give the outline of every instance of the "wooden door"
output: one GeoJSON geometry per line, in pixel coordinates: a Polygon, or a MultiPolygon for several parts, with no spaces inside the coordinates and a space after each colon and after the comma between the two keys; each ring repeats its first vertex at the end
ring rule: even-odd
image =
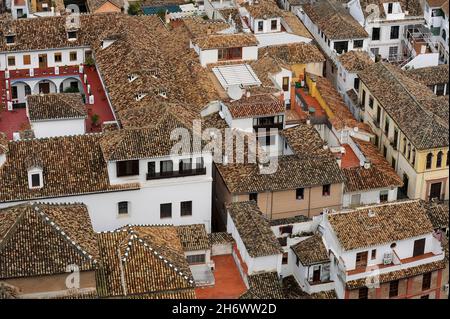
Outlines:
{"type": "Polygon", "coordinates": [[[363,252],[357,253],[356,258],[356,268],[360,268],[365,267],[367,266],[368,252],[369,251],[365,251],[363,252]]]}
{"type": "Polygon", "coordinates": [[[441,188],[442,184],[440,181],[439,183],[435,183],[431,184],[430,190],[430,194],[429,199],[437,198],[440,199],[441,195],[441,188]]]}
{"type": "Polygon", "coordinates": [[[40,54],[39,57],[39,68],[44,69],[48,68],[47,61],[47,54],[40,54]]]}
{"type": "Polygon", "coordinates": [[[314,269],[313,274],[313,283],[320,282],[320,280],[321,268],[319,267],[316,269],[314,269]]]}
{"type": "Polygon", "coordinates": [[[413,257],[419,256],[424,254],[425,244],[425,238],[417,240],[416,241],[415,239],[413,253],[413,257]]]}
{"type": "Polygon", "coordinates": [[[50,83],[46,82],[48,83],[39,83],[39,93],[48,94],[50,93],[50,83]]]}

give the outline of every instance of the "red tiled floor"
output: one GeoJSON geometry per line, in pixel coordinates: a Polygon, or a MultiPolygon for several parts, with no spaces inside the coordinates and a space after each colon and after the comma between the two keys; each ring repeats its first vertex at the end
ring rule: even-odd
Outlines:
{"type": "Polygon", "coordinates": [[[26,109],[19,109],[11,111],[7,111],[3,109],[0,112],[0,132],[6,133],[8,139],[12,140],[13,136],[13,132],[17,132],[29,128],[29,123],[28,119],[26,115],[26,109]]]}
{"type": "MultiPolygon", "coordinates": [[[[87,80],[91,87],[91,91],[94,96],[94,105],[87,104],[88,116],[86,123],[86,128],[87,132],[97,132],[101,130],[101,123],[114,120],[114,116],[112,112],[105,93],[102,86],[101,81],[98,74],[96,70],[86,67],[85,72],[87,75],[87,80]],[[93,127],[91,117],[91,116],[95,114],[99,115],[99,124],[97,127],[93,127]]],[[[84,91],[87,92],[87,87],[83,82],[84,91]]]]}
{"type": "Polygon", "coordinates": [[[350,146],[351,145],[345,144],[341,145],[345,148],[345,153],[341,158],[341,167],[343,168],[358,167],[360,166],[360,162],[358,158],[350,146]]]}
{"type": "Polygon", "coordinates": [[[198,288],[195,289],[196,295],[198,299],[236,299],[247,290],[247,289],[242,279],[232,256],[233,255],[225,255],[221,256],[213,256],[212,258],[215,263],[215,272],[214,270],[215,283],[214,287],[198,288]]]}

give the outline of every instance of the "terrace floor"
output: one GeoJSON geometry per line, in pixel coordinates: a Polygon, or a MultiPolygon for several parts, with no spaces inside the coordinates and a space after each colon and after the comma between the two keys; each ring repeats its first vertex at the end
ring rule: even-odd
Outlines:
{"type": "Polygon", "coordinates": [[[212,287],[200,287],[195,289],[195,292],[198,299],[237,299],[242,294],[247,291],[247,289],[242,279],[238,269],[231,254],[230,255],[214,256],[212,258],[215,263],[214,278],[215,276],[215,285],[212,287]]]}
{"type": "Polygon", "coordinates": [[[311,116],[316,116],[320,117],[322,116],[326,116],[326,112],[325,111],[321,106],[316,98],[310,95],[306,88],[296,88],[296,93],[300,98],[306,105],[311,116]]]}
{"type": "Polygon", "coordinates": [[[342,145],[345,149],[345,153],[341,158],[341,168],[345,168],[358,167],[360,166],[360,162],[359,159],[354,152],[350,146],[351,145],[346,144],[342,144],[342,145]]]}
{"type": "MultiPolygon", "coordinates": [[[[88,115],[86,122],[86,133],[101,131],[101,126],[104,121],[114,121],[114,116],[109,104],[97,71],[93,68],[85,67],[84,72],[87,76],[87,81],[91,88],[92,95],[94,96],[94,104],[86,104],[86,108],[88,115]],[[99,116],[99,120],[95,127],[92,123],[92,117],[95,113],[99,116]]],[[[25,109],[15,109],[12,111],[7,111],[7,100],[5,82],[5,72],[0,70],[0,132],[6,133],[9,139],[12,139],[13,133],[30,127],[25,109]]],[[[34,69],[34,73],[31,77],[28,69],[10,71],[10,79],[21,79],[44,78],[50,79],[55,76],[73,76],[79,78],[82,84],[84,93],[87,93],[87,86],[83,80],[83,74],[79,74],[77,65],[70,67],[61,67],[59,74],[55,74],[54,68],[38,69],[34,69]]]]}

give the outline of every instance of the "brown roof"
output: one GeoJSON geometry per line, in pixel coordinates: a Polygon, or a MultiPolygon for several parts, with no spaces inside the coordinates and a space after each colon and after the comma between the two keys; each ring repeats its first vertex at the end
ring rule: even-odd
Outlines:
{"type": "Polygon", "coordinates": [[[329,39],[333,40],[348,39],[356,39],[367,38],[368,34],[365,30],[351,15],[344,7],[343,5],[335,0],[320,0],[316,2],[305,4],[302,7],[305,13],[306,13],[313,23],[317,25],[329,39]]]}
{"type": "Polygon", "coordinates": [[[347,71],[351,72],[355,72],[360,71],[364,69],[374,63],[375,62],[371,59],[366,51],[359,51],[351,50],[339,56],[338,59],[341,63],[341,64],[347,71]]]}
{"type": "Polygon", "coordinates": [[[261,0],[257,3],[250,4],[246,2],[243,6],[249,13],[252,18],[256,19],[268,19],[272,18],[281,17],[282,16],[282,12],[278,7],[274,0],[261,0]]]}
{"type": "Polygon", "coordinates": [[[27,96],[27,104],[30,121],[36,121],[54,119],[85,118],[88,116],[85,107],[82,95],[78,93],[57,93],[55,94],[31,95],[27,96]]]}
{"type": "Polygon", "coordinates": [[[205,224],[192,224],[190,225],[177,226],[177,231],[184,251],[205,250],[212,248],[211,246],[208,235],[205,228],[205,224]]]}
{"type": "Polygon", "coordinates": [[[227,209],[230,216],[249,255],[254,258],[280,254],[283,252],[268,222],[262,214],[254,201],[249,201],[245,202],[237,202],[228,204],[227,209]]]}
{"type": "Polygon", "coordinates": [[[437,97],[429,88],[408,76],[408,73],[393,65],[386,63],[378,62],[359,73],[360,80],[367,86],[369,91],[378,101],[403,132],[416,148],[420,150],[432,148],[444,147],[449,145],[449,127],[448,123],[449,109],[448,97],[437,97]]]}
{"type": "Polygon", "coordinates": [[[59,274],[66,272],[66,267],[71,264],[76,264],[81,271],[87,271],[94,270],[99,257],[99,253],[96,236],[93,230],[87,209],[84,204],[22,204],[0,210],[0,279],[59,274]]]}
{"type": "MultiPolygon", "coordinates": [[[[401,279],[417,276],[434,271],[445,268],[446,265],[444,260],[429,263],[400,270],[381,274],[377,274],[377,278],[380,284],[401,279]]],[[[346,288],[351,289],[357,289],[366,286],[367,283],[366,278],[360,278],[362,279],[353,280],[346,282],[346,288]]]]}
{"type": "Polygon", "coordinates": [[[319,157],[321,156],[326,157],[330,157],[332,156],[330,151],[323,148],[326,144],[322,139],[318,131],[314,127],[313,125],[303,124],[304,123],[285,129],[280,132],[280,135],[284,137],[288,144],[295,154],[306,157],[309,156],[314,157],[312,156],[319,157]]]}
{"type": "Polygon", "coordinates": [[[194,282],[186,260],[177,230],[174,226],[125,226],[114,231],[98,233],[98,239],[102,262],[97,275],[97,291],[101,297],[136,296],[145,296],[160,299],[156,294],[165,293],[173,293],[173,291],[183,291],[189,296],[193,296],[194,282]]]}
{"type": "Polygon", "coordinates": [[[230,233],[224,232],[214,232],[209,234],[209,237],[211,245],[215,245],[230,244],[234,243],[234,240],[230,233]]]}
{"type": "Polygon", "coordinates": [[[344,250],[348,250],[379,245],[428,234],[433,232],[433,228],[425,210],[419,200],[394,202],[366,207],[362,207],[352,211],[332,214],[327,215],[329,222],[340,243],[344,250]],[[372,217],[369,213],[375,214],[372,217]]]}
{"type": "Polygon", "coordinates": [[[217,10],[225,21],[229,22],[230,17],[232,18],[231,19],[234,23],[235,27],[238,32],[241,32],[243,28],[243,25],[240,13],[238,8],[222,8],[224,9],[219,9],[217,10]]]}
{"type": "Polygon", "coordinates": [[[102,136],[101,134],[84,135],[25,140],[9,142],[9,150],[6,163],[0,169],[0,202],[75,195],[100,192],[114,191],[139,188],[138,184],[110,185],[107,169],[107,165],[103,157],[99,142],[102,136]],[[43,169],[43,188],[30,189],[28,182],[28,170],[32,164],[43,169]]]}
{"type": "MultiPolygon", "coordinates": [[[[408,16],[423,17],[423,11],[422,6],[420,0],[399,0],[396,2],[399,2],[403,12],[408,12],[408,16]]],[[[383,3],[388,3],[393,1],[390,0],[360,0],[360,4],[363,9],[370,5],[376,5],[379,9],[379,13],[381,18],[386,18],[386,13],[383,6],[383,3]]],[[[366,10],[362,10],[363,14],[367,17],[372,11],[366,12],[366,10]]]]}
{"type": "Polygon", "coordinates": [[[318,63],[323,62],[326,60],[324,55],[321,52],[316,45],[312,44],[304,43],[296,43],[292,44],[271,46],[259,49],[258,57],[262,57],[267,55],[279,61],[280,63],[289,65],[298,64],[318,63]]]}
{"type": "Polygon", "coordinates": [[[277,272],[264,272],[256,274],[247,276],[249,288],[244,294],[239,297],[239,299],[284,299],[281,283],[277,272]]]}
{"type": "Polygon", "coordinates": [[[430,201],[422,201],[422,203],[426,209],[429,218],[432,224],[434,229],[441,228],[449,228],[449,201],[438,201],[432,200],[430,201]]]}
{"type": "Polygon", "coordinates": [[[419,81],[425,85],[429,86],[433,86],[439,84],[444,84],[448,83],[449,79],[449,64],[442,64],[438,66],[427,67],[415,69],[411,69],[406,72],[411,77],[419,81]]]}
{"type": "Polygon", "coordinates": [[[291,247],[291,248],[300,261],[304,266],[308,266],[319,263],[324,263],[330,261],[327,250],[323,242],[322,238],[320,234],[316,234],[308,238],[299,242],[291,247]]]}
{"type": "Polygon", "coordinates": [[[119,9],[123,7],[123,1],[121,0],[86,0],[87,5],[91,13],[95,12],[98,9],[106,3],[108,2],[119,8],[119,9]]]}
{"type": "Polygon", "coordinates": [[[305,26],[301,21],[293,12],[289,11],[284,11],[283,9],[282,14],[282,19],[285,21],[293,34],[311,39],[313,38],[313,37],[305,26]]]}
{"type": "Polygon", "coordinates": [[[398,176],[393,168],[379,152],[377,148],[370,142],[365,142],[358,139],[353,139],[358,147],[366,158],[370,163],[370,168],[364,168],[363,166],[343,168],[342,170],[346,178],[344,192],[353,192],[392,187],[399,187],[403,186],[402,179],[398,176]]]}
{"type": "Polygon", "coordinates": [[[261,56],[257,59],[259,60],[251,61],[249,64],[260,80],[263,86],[268,87],[274,87],[274,82],[270,79],[270,75],[281,72],[281,66],[279,62],[275,59],[269,56],[265,56],[261,56]]]}
{"type": "MultiPolygon", "coordinates": [[[[189,17],[182,20],[186,27],[189,32],[191,38],[195,38],[202,37],[212,34],[216,34],[221,31],[222,31],[231,27],[229,23],[221,20],[204,20],[203,18],[194,16],[195,17],[189,17]]],[[[225,19],[228,19],[228,16],[226,16],[225,19]]]]}
{"type": "Polygon", "coordinates": [[[227,102],[225,103],[233,118],[245,118],[259,116],[272,115],[276,115],[284,112],[285,110],[284,103],[280,99],[276,97],[271,94],[259,94],[255,95],[250,95],[249,97],[245,96],[238,100],[227,102]]]}
{"type": "Polygon", "coordinates": [[[0,132],[0,155],[2,155],[8,153],[9,149],[9,140],[4,132],[0,132]]]}
{"type": "Polygon", "coordinates": [[[214,34],[206,36],[193,39],[193,43],[203,50],[217,49],[222,48],[245,47],[258,46],[258,41],[253,34],[239,33],[234,34],[214,34]]]}

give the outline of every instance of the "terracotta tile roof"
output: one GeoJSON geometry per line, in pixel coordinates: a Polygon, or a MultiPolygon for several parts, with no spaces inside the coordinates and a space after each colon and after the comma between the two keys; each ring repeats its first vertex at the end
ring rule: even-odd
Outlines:
{"type": "Polygon", "coordinates": [[[281,66],[279,62],[273,58],[268,56],[261,56],[257,59],[259,60],[251,61],[249,64],[260,80],[263,86],[268,87],[274,87],[274,82],[270,79],[270,75],[281,72],[282,71],[281,66]]]}
{"type": "Polygon", "coordinates": [[[227,209],[240,236],[249,255],[253,258],[281,254],[282,250],[268,222],[262,214],[254,201],[249,201],[245,202],[237,202],[228,204],[227,209]]]}
{"type": "Polygon", "coordinates": [[[427,67],[407,70],[407,74],[412,78],[428,86],[435,86],[433,85],[448,83],[449,79],[449,64],[443,64],[438,66],[427,67]]]}
{"type": "Polygon", "coordinates": [[[286,299],[337,299],[337,296],[335,290],[322,291],[317,293],[308,294],[302,290],[294,276],[290,275],[282,279],[282,287],[284,295],[286,299]]]}
{"type": "Polygon", "coordinates": [[[95,12],[98,9],[106,3],[108,2],[119,8],[119,9],[123,7],[123,1],[121,0],[86,0],[87,5],[91,13],[95,12]]]}
{"type": "Polygon", "coordinates": [[[277,272],[265,272],[247,276],[249,287],[248,291],[239,297],[241,299],[284,299],[284,297],[280,281],[277,272]]]}
{"type": "Polygon", "coordinates": [[[219,9],[217,10],[223,18],[225,21],[229,22],[233,21],[236,29],[236,31],[241,32],[243,28],[243,25],[240,13],[238,8],[222,8],[224,9],[219,9]],[[229,20],[231,17],[231,21],[229,20]]]}
{"type": "Polygon", "coordinates": [[[215,164],[227,187],[231,193],[245,193],[269,191],[288,190],[303,187],[309,187],[330,184],[341,183],[345,180],[335,160],[322,157],[319,158],[312,156],[305,158],[295,155],[278,156],[278,169],[273,174],[261,174],[258,164],[225,164],[215,164]]]}
{"type": "Polygon", "coordinates": [[[315,126],[302,123],[298,125],[280,131],[280,135],[283,136],[294,153],[300,156],[307,157],[309,156],[314,157],[331,157],[332,155],[330,151],[323,148],[326,144],[322,139],[318,131],[313,127],[315,126]]]}
{"type": "Polygon", "coordinates": [[[274,0],[261,0],[257,3],[250,4],[246,2],[243,6],[249,13],[252,18],[256,19],[268,19],[272,18],[281,17],[282,16],[282,12],[278,7],[274,0]]]}
{"type": "Polygon", "coordinates": [[[432,200],[430,201],[422,201],[422,205],[423,204],[427,212],[429,218],[432,224],[434,229],[439,228],[449,228],[449,204],[448,200],[446,201],[438,201],[432,200]]]}
{"type": "Polygon", "coordinates": [[[447,17],[449,17],[449,1],[447,1],[449,0],[445,1],[441,7],[441,8],[444,12],[447,17]]]}
{"type": "MultiPolygon", "coordinates": [[[[440,260],[442,261],[433,262],[413,267],[408,268],[401,270],[380,274],[378,275],[378,279],[380,284],[392,281],[416,276],[442,269],[446,267],[445,260],[440,260]]],[[[346,289],[357,289],[366,286],[366,277],[361,279],[353,280],[346,282],[346,289]]]]}
{"type": "Polygon", "coordinates": [[[301,21],[293,12],[289,11],[284,11],[283,9],[282,14],[282,18],[287,24],[293,34],[307,38],[312,39],[313,37],[308,30],[301,21]]]}
{"type": "Polygon", "coordinates": [[[249,97],[245,96],[238,100],[227,102],[225,103],[233,118],[246,118],[251,117],[273,115],[277,115],[285,111],[284,103],[280,99],[276,97],[271,94],[259,94],[253,95],[252,93],[249,97]]]}
{"type": "Polygon", "coordinates": [[[102,263],[97,274],[97,290],[100,297],[117,297],[122,296],[143,298],[147,297],[162,298],[161,293],[167,293],[171,294],[175,291],[183,292],[183,295],[192,296],[194,282],[186,260],[177,230],[174,226],[125,226],[114,231],[98,233],[98,239],[102,263]]]}
{"type": "Polygon", "coordinates": [[[203,50],[207,50],[223,48],[246,47],[258,46],[258,41],[253,34],[239,33],[234,34],[214,34],[206,36],[193,39],[193,43],[203,50]]]}
{"type": "Polygon", "coordinates": [[[298,215],[296,216],[284,218],[272,219],[269,222],[271,227],[276,226],[290,224],[300,223],[305,222],[312,220],[312,219],[307,217],[307,216],[302,215],[298,215]]]}
{"type": "Polygon", "coordinates": [[[6,134],[2,132],[0,132],[0,155],[2,155],[8,153],[9,149],[9,139],[8,139],[6,134]]]}
{"type": "Polygon", "coordinates": [[[402,179],[397,175],[395,171],[383,156],[379,152],[375,146],[370,142],[365,142],[356,138],[353,139],[363,154],[370,163],[370,168],[365,168],[363,166],[343,168],[342,170],[346,180],[344,192],[350,192],[363,191],[373,189],[396,187],[401,187],[403,184],[402,179]]]}
{"type": "Polygon", "coordinates": [[[94,270],[99,257],[99,253],[96,236],[93,230],[87,209],[84,204],[22,204],[0,210],[0,279],[60,274],[66,272],[66,267],[71,264],[76,264],[81,271],[87,271],[94,270]]]}
{"type": "Polygon", "coordinates": [[[224,232],[214,232],[209,234],[209,238],[211,245],[231,244],[235,243],[234,242],[234,240],[230,233],[224,232]]]}
{"type": "MultiPolygon", "coordinates": [[[[204,20],[202,17],[189,17],[182,20],[186,27],[189,32],[191,39],[194,39],[200,37],[204,37],[212,34],[216,34],[231,27],[229,23],[221,20],[204,20]]],[[[223,18],[228,19],[228,15],[223,18]]],[[[226,9],[228,10],[234,10],[232,9],[226,9]]]]}
{"type": "Polygon", "coordinates": [[[319,263],[324,263],[330,261],[327,250],[323,242],[322,238],[320,234],[316,234],[308,238],[299,242],[291,247],[291,248],[300,261],[304,266],[308,266],[319,263]]]}
{"type": "Polygon", "coordinates": [[[103,157],[99,142],[102,135],[98,134],[82,135],[40,139],[23,140],[9,143],[9,151],[6,162],[0,169],[0,202],[75,195],[99,192],[105,192],[139,188],[138,184],[110,185],[107,169],[107,165],[103,157]],[[31,164],[43,168],[43,188],[30,189],[28,182],[28,170],[31,164]]]}
{"type": "Polygon", "coordinates": [[[302,7],[305,12],[314,24],[318,26],[328,38],[332,40],[355,39],[367,38],[368,34],[365,30],[350,14],[344,7],[343,5],[335,0],[320,0],[316,2],[305,4],[302,7]]]}
{"type": "Polygon", "coordinates": [[[363,70],[375,62],[371,59],[366,51],[357,51],[353,50],[342,54],[338,58],[342,66],[349,72],[355,72],[363,70]]]}
{"type": "Polygon", "coordinates": [[[335,129],[339,130],[345,128],[345,127],[350,128],[358,127],[361,130],[369,133],[373,132],[368,124],[357,121],[353,116],[353,115],[346,105],[342,97],[334,87],[330,81],[326,78],[317,76],[307,73],[307,76],[314,80],[322,98],[325,102],[333,114],[328,116],[329,120],[335,129]]]}
{"type": "MultiPolygon", "coordinates": [[[[407,16],[418,16],[423,17],[423,11],[422,6],[420,0],[400,0],[396,1],[399,2],[403,12],[405,13],[407,10],[408,14],[407,16]]],[[[387,3],[392,2],[389,0],[360,0],[360,4],[363,9],[370,5],[374,5],[378,6],[379,10],[380,18],[386,18],[386,13],[383,6],[383,3],[387,3]]],[[[363,14],[367,17],[372,11],[367,12],[364,10],[362,10],[363,14]]]]}
{"type": "Polygon", "coordinates": [[[30,121],[48,120],[55,119],[84,118],[88,117],[85,109],[85,105],[81,94],[77,93],[56,93],[58,94],[32,95],[27,97],[27,103],[30,121]]]}
{"type": "Polygon", "coordinates": [[[433,228],[425,210],[419,200],[394,202],[367,207],[363,207],[347,212],[337,213],[328,215],[328,219],[332,228],[344,250],[349,250],[389,243],[405,239],[423,235],[433,232],[433,228]],[[374,216],[369,216],[369,212],[373,212],[374,216]]]}
{"type": "Polygon", "coordinates": [[[177,231],[184,251],[205,250],[210,249],[211,246],[208,235],[205,228],[205,224],[192,224],[190,225],[177,226],[177,231]]]}
{"type": "Polygon", "coordinates": [[[324,55],[320,51],[317,46],[313,44],[303,43],[296,43],[292,44],[271,46],[259,49],[258,57],[263,57],[267,55],[275,59],[283,64],[290,65],[299,64],[318,63],[323,62],[326,60],[324,55]]]}
{"type": "Polygon", "coordinates": [[[395,66],[386,63],[378,62],[358,74],[361,80],[384,108],[388,114],[397,124],[406,136],[418,150],[422,150],[432,148],[444,147],[449,145],[449,127],[448,123],[449,109],[449,105],[448,98],[442,96],[438,97],[426,86],[409,77],[407,73],[395,66]]]}

